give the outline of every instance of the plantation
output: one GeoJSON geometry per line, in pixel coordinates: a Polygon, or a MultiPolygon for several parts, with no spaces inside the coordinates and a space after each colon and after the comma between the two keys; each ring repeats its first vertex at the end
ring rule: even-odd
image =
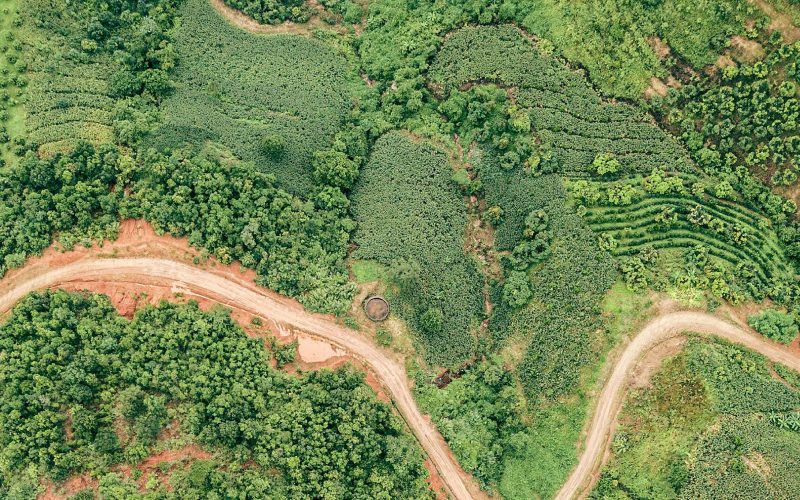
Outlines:
{"type": "Polygon", "coordinates": [[[0,167],[14,159],[10,139],[21,133],[20,129],[22,125],[21,106],[20,100],[22,96],[22,88],[25,83],[22,75],[21,44],[17,37],[15,26],[19,18],[17,11],[17,2],[10,0],[3,0],[0,4],[0,11],[3,15],[0,21],[0,167]]]}
{"type": "MultiPolygon", "coordinates": [[[[650,122],[645,114],[630,105],[605,103],[582,77],[558,61],[541,53],[525,35],[512,25],[464,28],[450,35],[437,55],[429,73],[432,85],[439,86],[445,95],[469,82],[491,81],[509,89],[513,101],[530,115],[531,125],[540,140],[543,160],[550,156],[560,173],[575,175],[583,174],[598,154],[613,153],[621,162],[625,173],[646,172],[659,167],[682,170],[689,168],[676,142],[650,122]]],[[[553,171],[545,161],[542,170],[553,171]]]]}
{"type": "Polygon", "coordinates": [[[464,203],[451,179],[452,171],[445,153],[404,133],[393,132],[378,140],[353,192],[353,216],[358,225],[353,238],[358,246],[353,255],[356,259],[373,260],[390,267],[393,274],[391,280],[396,288],[393,295],[399,302],[399,312],[417,331],[427,360],[440,365],[457,365],[473,355],[476,341],[473,332],[482,318],[482,280],[473,262],[465,252],[463,242],[467,220],[464,203]]]}
{"type": "Polygon", "coordinates": [[[573,194],[582,207],[584,220],[599,236],[602,246],[615,255],[650,261],[658,259],[658,252],[674,250],[683,251],[700,246],[712,257],[739,276],[738,283],[750,287],[743,293],[760,299],[769,294],[773,284],[791,281],[792,271],[781,244],[768,219],[735,203],[701,193],[697,183],[684,182],[680,177],[669,177],[657,171],[648,176],[631,182],[597,182],[577,181],[572,183],[573,194]],[[618,197],[623,188],[628,188],[630,195],[625,199],[618,197]]]}
{"type": "Polygon", "coordinates": [[[654,100],[652,105],[657,114],[683,141],[700,167],[711,173],[726,175],[734,174],[739,167],[744,167],[774,186],[793,185],[797,179],[798,135],[800,128],[795,115],[800,104],[797,95],[798,75],[797,58],[800,48],[797,44],[785,45],[767,44],[768,56],[751,64],[727,66],[716,79],[701,81],[671,92],[663,99],[654,100]]]}
{"type": "Polygon", "coordinates": [[[175,91],[161,105],[165,120],[152,134],[151,144],[159,147],[198,146],[211,142],[231,150],[238,158],[255,162],[265,172],[275,175],[281,187],[294,194],[307,196],[314,186],[310,164],[314,152],[329,147],[351,108],[350,92],[355,76],[348,70],[346,58],[321,42],[297,36],[258,36],[246,33],[230,25],[204,0],[188,0],[180,12],[183,22],[174,33],[176,57],[181,61],[175,72],[175,91]],[[265,143],[265,139],[272,140],[272,147],[265,143]]]}
{"type": "Polygon", "coordinates": [[[771,365],[760,356],[724,343],[693,339],[683,353],[667,361],[659,373],[655,375],[651,387],[639,389],[629,395],[621,418],[622,424],[612,443],[613,456],[592,494],[592,498],[706,498],[746,496],[750,498],[790,498],[799,486],[796,473],[800,468],[795,451],[800,443],[800,436],[791,421],[800,403],[798,397],[797,374],[785,369],[780,371],[787,376],[777,379],[770,373],[780,367],[771,365]]]}

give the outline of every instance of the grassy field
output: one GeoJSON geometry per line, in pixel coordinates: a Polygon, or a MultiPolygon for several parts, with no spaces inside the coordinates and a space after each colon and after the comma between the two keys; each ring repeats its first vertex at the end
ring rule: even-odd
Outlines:
{"type": "Polygon", "coordinates": [[[800,443],[800,433],[783,423],[800,405],[798,376],[785,368],[774,366],[759,355],[725,343],[693,338],[682,353],[666,361],[649,386],[635,390],[628,395],[621,417],[621,425],[613,441],[612,456],[592,496],[596,498],[789,498],[797,491],[800,466],[796,452],[800,443]],[[784,376],[776,375],[779,367],[784,376]]]}
{"type": "Polygon", "coordinates": [[[183,20],[175,35],[175,44],[180,63],[175,73],[176,90],[161,106],[164,118],[162,126],[153,133],[152,143],[159,146],[197,145],[209,141],[223,145],[239,157],[257,163],[263,170],[276,176],[280,186],[294,194],[306,195],[312,186],[310,162],[313,152],[328,147],[351,106],[351,93],[363,82],[347,70],[348,62],[325,43],[305,37],[286,35],[254,35],[230,25],[205,0],[187,0],[182,12],[183,20]],[[262,145],[266,136],[277,137],[283,149],[277,153],[265,151],[262,145]]]}
{"type": "Polygon", "coordinates": [[[446,153],[427,143],[400,132],[393,132],[378,140],[351,197],[354,217],[358,225],[353,239],[358,248],[352,253],[355,259],[373,260],[392,269],[389,280],[395,284],[393,311],[398,311],[418,333],[426,358],[435,364],[448,365],[459,364],[474,354],[475,342],[473,335],[482,314],[482,279],[464,248],[464,234],[467,221],[465,203],[455,184],[451,182],[452,171],[446,153]]]}

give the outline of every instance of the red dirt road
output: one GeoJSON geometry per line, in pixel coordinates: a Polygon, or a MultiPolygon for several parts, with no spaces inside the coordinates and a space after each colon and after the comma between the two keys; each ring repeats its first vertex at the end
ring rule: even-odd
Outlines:
{"type": "Polygon", "coordinates": [[[578,464],[555,498],[567,500],[579,496],[586,496],[601,469],[603,458],[613,436],[617,416],[628,388],[633,369],[645,354],[658,344],[687,332],[718,337],[743,346],[795,370],[800,371],[800,354],[794,349],[772,342],[757,334],[743,329],[708,314],[697,312],[675,312],[662,315],[646,325],[623,350],[603,388],[587,431],[585,445],[578,464]]]}
{"type": "Polygon", "coordinates": [[[296,302],[258,287],[249,280],[204,269],[168,259],[145,257],[119,258],[103,258],[89,254],[84,258],[55,267],[45,259],[27,266],[19,272],[12,273],[0,283],[0,314],[7,312],[22,298],[32,291],[70,285],[76,281],[86,285],[94,282],[145,285],[170,283],[173,290],[187,297],[195,297],[234,307],[318,337],[345,349],[368,364],[390,394],[396,407],[432,461],[451,495],[458,499],[473,498],[472,489],[476,496],[481,496],[475,485],[468,489],[464,473],[457,464],[444,441],[433,425],[420,412],[412,396],[404,366],[391,356],[372,344],[367,338],[357,332],[336,324],[332,317],[308,313],[296,302]]]}

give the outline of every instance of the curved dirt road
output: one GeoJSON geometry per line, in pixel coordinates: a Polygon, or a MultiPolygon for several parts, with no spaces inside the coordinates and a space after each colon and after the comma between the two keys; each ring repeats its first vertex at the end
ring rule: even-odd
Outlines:
{"type": "Polygon", "coordinates": [[[451,495],[458,500],[473,498],[458,466],[450,454],[447,445],[431,423],[422,416],[411,394],[405,368],[377,348],[361,334],[336,324],[331,318],[306,312],[297,302],[279,297],[245,280],[237,280],[209,271],[171,260],[155,258],[91,258],[44,270],[27,272],[14,279],[0,281],[0,314],[7,312],[21,299],[32,291],[61,286],[73,282],[112,281],[122,283],[141,283],[150,280],[169,281],[176,290],[189,290],[191,294],[235,307],[322,338],[347,350],[370,366],[390,394],[396,407],[432,461],[451,495]]]}
{"type": "Polygon", "coordinates": [[[711,315],[698,312],[677,312],[663,315],[648,323],[631,341],[624,349],[605,384],[600,395],[587,431],[585,446],[577,466],[556,496],[560,500],[567,500],[588,493],[584,491],[602,465],[603,457],[612,437],[612,431],[633,369],[644,354],[659,343],[687,332],[694,332],[705,335],[718,337],[746,347],[795,370],[800,371],[800,355],[779,344],[769,341],[755,333],[751,333],[711,315]]]}

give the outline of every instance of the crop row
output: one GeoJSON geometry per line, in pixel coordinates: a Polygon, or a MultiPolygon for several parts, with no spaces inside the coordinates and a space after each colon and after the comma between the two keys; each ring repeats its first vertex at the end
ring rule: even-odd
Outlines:
{"type": "Polygon", "coordinates": [[[675,195],[649,198],[635,205],[611,208],[606,207],[589,209],[585,215],[585,220],[595,231],[609,234],[619,241],[620,246],[615,253],[626,253],[631,246],[639,246],[643,238],[649,242],[670,239],[686,233],[692,238],[717,248],[724,248],[742,260],[750,259],[758,263],[766,275],[789,273],[784,255],[774,235],[761,228],[755,217],[740,207],[722,204],[715,206],[706,205],[697,199],[675,195]],[[724,235],[692,223],[686,219],[693,206],[702,208],[704,213],[727,224],[724,235]],[[742,228],[750,234],[746,239],[737,243],[732,242],[729,234],[732,227],[742,228]],[[655,218],[664,210],[672,210],[678,218],[669,224],[659,223],[655,218]]]}
{"type": "Polygon", "coordinates": [[[587,215],[591,217],[595,214],[602,216],[618,215],[622,216],[640,209],[669,203],[677,205],[682,205],[691,203],[701,205],[713,215],[720,218],[728,218],[732,221],[739,221],[757,228],[760,220],[767,224],[767,219],[737,204],[725,200],[715,199],[713,204],[705,203],[700,199],[688,195],[672,194],[662,195],[650,194],[640,201],[627,206],[615,207],[606,206],[587,209],[587,215]]]}
{"type": "Polygon", "coordinates": [[[647,245],[663,244],[672,247],[676,246],[676,242],[683,241],[693,244],[702,244],[725,256],[725,260],[734,266],[743,262],[751,262],[757,265],[759,275],[763,280],[783,274],[779,269],[780,262],[771,261],[755,249],[749,248],[739,248],[724,241],[704,231],[699,231],[694,227],[686,225],[677,225],[664,231],[641,229],[632,231],[606,232],[617,239],[619,246],[612,252],[616,255],[625,255],[633,253],[647,245]]]}
{"type": "Polygon", "coordinates": [[[652,123],[643,112],[626,104],[604,102],[586,83],[584,78],[555,59],[540,54],[531,42],[512,25],[466,27],[448,37],[429,71],[429,78],[447,93],[467,82],[478,81],[493,81],[514,89],[517,104],[529,110],[533,126],[544,146],[553,152],[562,172],[577,173],[588,169],[594,156],[600,153],[612,153],[625,159],[621,168],[626,172],[647,172],[657,167],[688,169],[684,153],[675,140],[652,123]]]}

